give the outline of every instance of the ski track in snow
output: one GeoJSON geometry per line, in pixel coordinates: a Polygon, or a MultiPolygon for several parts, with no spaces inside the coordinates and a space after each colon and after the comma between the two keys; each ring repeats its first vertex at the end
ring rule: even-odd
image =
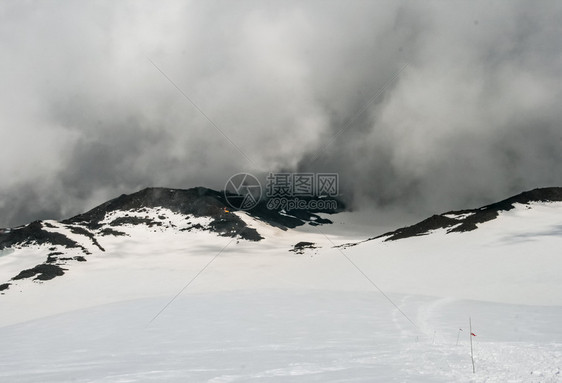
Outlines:
{"type": "MultiPolygon", "coordinates": [[[[259,292],[244,291],[187,295],[181,299],[152,326],[146,327],[147,318],[165,302],[161,298],[119,303],[62,314],[0,329],[2,339],[0,381],[21,382],[148,382],[152,381],[189,382],[329,382],[410,381],[433,382],[559,382],[562,345],[560,335],[546,333],[550,326],[557,326],[562,319],[562,309],[507,305],[495,308],[494,317],[523,319],[529,310],[550,318],[539,338],[533,328],[521,335],[522,342],[507,341],[516,321],[498,327],[491,321],[485,320],[485,315],[496,304],[414,296],[396,297],[404,310],[426,321],[429,331],[412,331],[412,326],[374,292],[357,293],[265,291],[259,292]],[[473,314],[476,373],[472,375],[465,314],[467,306],[473,314]],[[463,326],[464,332],[457,347],[455,325],[463,326]]],[[[522,328],[530,325],[522,320],[522,328]]]]}

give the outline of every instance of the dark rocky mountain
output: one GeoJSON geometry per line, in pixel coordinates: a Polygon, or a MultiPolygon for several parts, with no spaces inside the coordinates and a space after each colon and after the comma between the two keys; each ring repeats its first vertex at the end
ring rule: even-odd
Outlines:
{"type": "MultiPolygon", "coordinates": [[[[132,211],[141,212],[148,209],[165,208],[175,213],[197,217],[209,217],[213,219],[206,229],[222,236],[237,237],[247,240],[258,241],[263,239],[256,230],[248,227],[234,212],[235,210],[228,204],[223,193],[202,187],[189,189],[147,188],[129,195],[124,194],[100,205],[87,212],[59,222],[67,226],[73,233],[87,236],[93,241],[96,235],[120,235],[118,227],[125,224],[155,226],[162,226],[160,221],[148,217],[140,218],[138,216],[120,217],[109,223],[110,229],[101,224],[108,213],[119,211],[132,211]]],[[[59,245],[69,248],[81,247],[78,243],[59,233],[43,230],[49,222],[36,221],[27,225],[11,229],[0,229],[0,249],[31,244],[46,244],[59,245]]],[[[332,223],[330,220],[322,218],[315,213],[324,213],[333,214],[344,209],[342,202],[338,210],[320,210],[316,211],[302,210],[283,211],[268,208],[266,201],[261,201],[257,206],[247,212],[251,215],[264,222],[283,229],[294,228],[308,223],[312,225],[332,223]]]]}
{"type": "MultiPolygon", "coordinates": [[[[259,236],[254,229],[247,229],[243,221],[234,214],[235,209],[227,202],[224,193],[202,187],[197,187],[190,189],[148,188],[129,195],[122,195],[99,206],[87,212],[63,221],[63,223],[74,224],[81,224],[93,229],[100,228],[100,223],[107,213],[118,210],[123,211],[163,207],[177,213],[199,217],[212,217],[213,221],[209,229],[225,236],[233,236],[240,235],[243,239],[254,240],[259,240],[259,236]]],[[[248,211],[249,214],[271,225],[285,229],[300,226],[307,223],[314,224],[328,224],[332,221],[320,218],[316,213],[324,213],[333,214],[343,210],[345,206],[340,202],[338,210],[318,210],[313,212],[308,210],[295,210],[284,212],[279,209],[271,209],[267,207],[267,201],[260,201],[256,206],[248,211]]]]}
{"type": "Polygon", "coordinates": [[[562,187],[550,187],[548,188],[539,188],[529,191],[524,192],[496,203],[488,205],[475,209],[452,211],[437,215],[434,215],[416,224],[383,234],[371,239],[380,238],[385,238],[385,241],[392,241],[417,236],[428,235],[432,230],[443,229],[448,229],[447,233],[471,231],[477,229],[478,224],[486,222],[495,219],[501,211],[508,211],[514,208],[514,204],[528,204],[532,202],[549,202],[562,201],[562,187]]]}
{"type": "MultiPolygon", "coordinates": [[[[30,278],[37,281],[45,281],[64,274],[71,262],[84,262],[94,253],[104,253],[105,249],[100,243],[105,236],[119,237],[128,235],[124,227],[141,226],[152,229],[185,231],[200,230],[212,232],[220,236],[260,242],[263,238],[257,230],[248,226],[228,203],[224,193],[201,187],[189,189],[148,188],[132,194],[119,196],[84,213],[62,221],[35,221],[27,225],[9,229],[0,229],[0,250],[17,249],[34,246],[44,249],[45,255],[44,261],[29,269],[22,270],[9,281],[0,284],[0,291],[7,290],[13,281],[30,278]],[[184,217],[181,223],[171,220],[172,213],[184,217]],[[207,218],[203,226],[194,218],[207,218]]],[[[436,229],[446,229],[448,233],[476,230],[479,224],[495,219],[501,211],[509,211],[517,204],[528,204],[532,202],[547,202],[562,201],[562,188],[552,187],[531,190],[498,202],[475,209],[452,211],[433,216],[416,224],[393,231],[367,240],[381,238],[385,241],[391,241],[428,234],[436,229]]],[[[315,211],[270,209],[265,201],[260,201],[257,206],[247,212],[252,217],[273,226],[285,230],[308,224],[312,225],[329,224],[330,220],[320,217],[318,213],[334,214],[346,208],[339,200],[337,210],[323,210],[315,211]]],[[[292,251],[302,253],[305,249],[314,248],[314,244],[303,242],[296,245],[292,251]]]]}
{"type": "MultiPolygon", "coordinates": [[[[38,281],[51,279],[64,274],[64,266],[73,261],[86,261],[93,251],[105,252],[98,239],[107,236],[119,237],[128,235],[120,228],[141,225],[149,228],[172,229],[182,231],[202,230],[216,233],[217,235],[251,241],[259,241],[264,239],[256,229],[250,227],[234,213],[235,209],[228,204],[224,193],[201,187],[190,189],[148,188],[132,194],[119,196],[96,207],[87,212],[62,221],[35,221],[27,225],[9,229],[0,229],[0,250],[21,248],[28,246],[43,246],[46,250],[44,262],[30,269],[22,271],[11,279],[33,278],[38,281]],[[171,212],[185,216],[184,226],[178,227],[166,216],[171,212]],[[188,222],[192,218],[206,217],[211,221],[205,225],[188,222]]],[[[279,209],[271,209],[267,207],[267,201],[260,201],[248,214],[268,224],[285,230],[306,224],[316,225],[332,223],[331,221],[320,217],[316,213],[336,213],[345,207],[340,201],[338,211],[324,210],[315,211],[301,210],[286,211],[279,209]]],[[[11,283],[0,284],[0,291],[7,289],[11,283]]]]}
{"type": "MultiPolygon", "coordinates": [[[[108,213],[119,211],[140,211],[157,208],[165,208],[175,213],[200,217],[211,217],[212,221],[207,230],[216,232],[220,235],[232,237],[238,236],[243,239],[255,241],[263,239],[255,229],[250,228],[237,216],[231,212],[231,207],[227,205],[221,192],[201,187],[189,189],[147,188],[129,195],[124,194],[98,206],[87,212],[63,221],[64,224],[81,225],[93,231],[98,230],[102,227],[100,223],[108,213]]],[[[136,217],[121,217],[111,222],[110,226],[117,227],[125,224],[155,226],[161,225],[160,221],[147,217],[141,218],[136,217]]],[[[116,233],[106,232],[108,236],[116,233]]]]}

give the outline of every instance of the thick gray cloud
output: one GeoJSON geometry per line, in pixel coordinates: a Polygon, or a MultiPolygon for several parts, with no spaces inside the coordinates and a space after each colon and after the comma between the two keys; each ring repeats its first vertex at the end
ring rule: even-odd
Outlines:
{"type": "Polygon", "coordinates": [[[358,205],[368,205],[379,211],[406,211],[421,216],[429,212],[475,206],[533,187],[562,184],[562,114],[561,110],[562,46],[562,6],[555,1],[536,4],[525,2],[441,2],[247,1],[87,2],[0,2],[0,149],[0,226],[15,225],[39,218],[60,218],[75,214],[115,196],[147,186],[190,187],[200,185],[221,189],[230,175],[242,171],[261,173],[280,169],[340,172],[342,190],[358,205]],[[151,59],[251,160],[244,158],[151,63],[151,59]]]}

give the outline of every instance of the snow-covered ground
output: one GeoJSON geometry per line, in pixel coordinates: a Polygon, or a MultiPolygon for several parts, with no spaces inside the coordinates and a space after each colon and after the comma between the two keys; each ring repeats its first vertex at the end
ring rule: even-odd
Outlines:
{"type": "MultiPolygon", "coordinates": [[[[5,382],[353,382],[562,382],[562,253],[562,203],[536,203],[506,212],[472,232],[446,234],[440,230],[429,235],[389,242],[378,239],[351,246],[333,247],[366,238],[338,229],[338,216],[334,225],[285,231],[265,225],[242,213],[237,213],[266,239],[255,242],[227,238],[202,230],[182,231],[161,227],[132,226],[120,229],[130,236],[100,238],[104,253],[87,244],[92,252],[87,261],[73,263],[65,275],[43,283],[23,280],[0,297],[0,381],[5,382]],[[476,374],[471,371],[468,318],[472,318],[476,374]],[[299,254],[289,251],[299,241],[315,242],[317,248],[299,254]],[[359,273],[350,260],[371,280],[359,273]],[[192,278],[208,265],[191,284],[192,278]]],[[[38,264],[41,249],[33,248],[1,253],[0,276],[5,280],[17,270],[38,264]]],[[[181,227],[184,218],[165,213],[175,227],[181,227]]]]}

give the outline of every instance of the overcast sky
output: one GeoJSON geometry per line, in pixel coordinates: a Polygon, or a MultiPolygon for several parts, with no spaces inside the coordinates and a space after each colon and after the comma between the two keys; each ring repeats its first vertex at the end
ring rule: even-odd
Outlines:
{"type": "Polygon", "coordinates": [[[355,207],[368,206],[378,211],[396,210],[420,215],[477,206],[538,186],[562,186],[562,38],[562,3],[556,1],[438,2],[329,1],[198,1],[36,1],[0,1],[0,227],[22,224],[35,219],[69,217],[116,196],[150,186],[223,188],[229,176],[239,172],[262,173],[283,170],[339,172],[342,190],[355,207]],[[179,88],[242,150],[242,154],[179,92],[151,61],[179,88]]]}

